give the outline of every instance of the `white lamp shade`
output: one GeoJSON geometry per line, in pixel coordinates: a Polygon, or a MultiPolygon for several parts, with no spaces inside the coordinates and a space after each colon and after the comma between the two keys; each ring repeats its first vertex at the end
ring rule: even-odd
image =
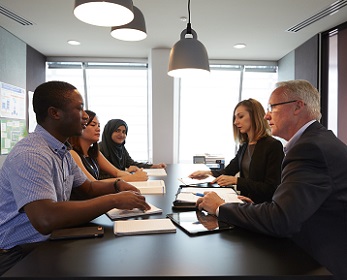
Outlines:
{"type": "Polygon", "coordinates": [[[147,37],[145,21],[144,17],[142,13],[138,8],[134,6],[133,9],[134,15],[134,19],[129,23],[124,25],[118,26],[113,26],[111,29],[111,36],[117,39],[125,41],[139,41],[144,39],[147,37]]]}
{"type": "Polygon", "coordinates": [[[170,52],[169,66],[168,73],[169,76],[182,78],[185,77],[210,74],[210,70],[207,51],[203,44],[197,40],[197,36],[196,32],[192,29],[192,34],[188,34],[186,29],[181,32],[181,38],[173,47],[170,52]]]}
{"type": "Polygon", "coordinates": [[[134,16],[133,9],[133,4],[132,0],[110,0],[106,1],[96,0],[75,0],[75,6],[74,13],[76,17],[80,20],[84,22],[92,25],[109,27],[113,26],[126,24],[133,20],[134,16]]]}

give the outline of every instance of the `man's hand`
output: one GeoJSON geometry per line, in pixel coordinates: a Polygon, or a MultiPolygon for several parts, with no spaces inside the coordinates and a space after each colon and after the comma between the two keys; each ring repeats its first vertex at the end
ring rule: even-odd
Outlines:
{"type": "Polygon", "coordinates": [[[204,192],[204,197],[198,199],[196,204],[199,210],[205,210],[210,214],[216,215],[216,211],[219,206],[225,203],[225,201],[216,194],[218,193],[212,192],[204,192]]]}

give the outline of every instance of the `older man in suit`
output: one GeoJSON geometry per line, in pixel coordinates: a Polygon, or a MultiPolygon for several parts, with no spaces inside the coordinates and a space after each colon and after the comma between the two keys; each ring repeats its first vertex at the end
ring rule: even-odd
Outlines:
{"type": "Polygon", "coordinates": [[[302,80],[279,82],[270,96],[268,110],[265,116],[271,127],[273,135],[281,137],[288,141],[284,149],[286,154],[282,164],[282,180],[274,194],[271,202],[258,204],[251,203],[239,204],[224,203],[215,193],[206,193],[204,197],[199,199],[198,207],[218,216],[219,220],[254,231],[278,237],[288,237],[293,240],[333,273],[335,279],[347,279],[347,171],[347,146],[337,138],[334,134],[319,123],[320,115],[320,94],[309,82],[302,80]]]}

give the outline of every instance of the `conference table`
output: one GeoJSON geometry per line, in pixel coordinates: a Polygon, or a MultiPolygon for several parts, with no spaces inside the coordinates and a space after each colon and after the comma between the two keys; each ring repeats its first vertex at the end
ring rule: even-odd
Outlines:
{"type": "MultiPolygon", "coordinates": [[[[94,279],[106,278],[115,279],[151,279],[155,278],[178,279],[194,279],[198,278],[214,279],[332,279],[331,273],[323,267],[290,240],[285,238],[276,238],[248,231],[237,227],[232,230],[191,237],[178,227],[176,233],[167,233],[116,237],[113,232],[113,222],[105,214],[91,221],[92,223],[103,226],[105,231],[104,236],[93,238],[42,242],[37,248],[3,275],[4,278],[14,278],[25,277],[35,279],[53,278],[94,279]]],[[[150,177],[149,179],[165,180],[166,194],[146,195],[146,200],[163,210],[162,214],[141,217],[152,219],[166,217],[166,214],[178,211],[171,208],[180,183],[178,178],[186,177],[192,172],[207,166],[196,164],[173,164],[166,167],[167,177],[150,177]]]]}

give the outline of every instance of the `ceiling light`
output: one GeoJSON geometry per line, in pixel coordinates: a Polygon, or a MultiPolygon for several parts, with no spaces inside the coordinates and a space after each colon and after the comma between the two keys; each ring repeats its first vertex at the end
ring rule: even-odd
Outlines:
{"type": "Polygon", "coordinates": [[[74,40],[70,40],[69,39],[68,44],[76,46],[82,44],[79,42],[74,40]]]}
{"type": "Polygon", "coordinates": [[[108,26],[108,27],[121,25],[126,24],[133,20],[134,16],[133,11],[133,4],[132,0],[110,0],[106,1],[98,0],[75,0],[75,6],[74,13],[77,18],[82,21],[86,23],[98,26],[108,26]]]}
{"type": "Polygon", "coordinates": [[[168,75],[174,77],[183,77],[196,76],[210,73],[210,69],[209,65],[208,56],[206,49],[202,43],[197,40],[197,33],[191,28],[190,17],[190,0],[188,0],[188,19],[187,28],[181,32],[180,39],[173,47],[170,52],[168,75]]]}
{"type": "Polygon", "coordinates": [[[139,41],[144,39],[147,37],[145,21],[144,17],[142,13],[137,7],[133,6],[134,18],[130,23],[123,25],[119,26],[115,26],[111,28],[111,36],[117,39],[125,41],[139,41]]]}
{"type": "Polygon", "coordinates": [[[238,49],[242,49],[246,47],[246,44],[242,43],[237,43],[239,44],[236,44],[235,43],[234,48],[238,49]]]}

